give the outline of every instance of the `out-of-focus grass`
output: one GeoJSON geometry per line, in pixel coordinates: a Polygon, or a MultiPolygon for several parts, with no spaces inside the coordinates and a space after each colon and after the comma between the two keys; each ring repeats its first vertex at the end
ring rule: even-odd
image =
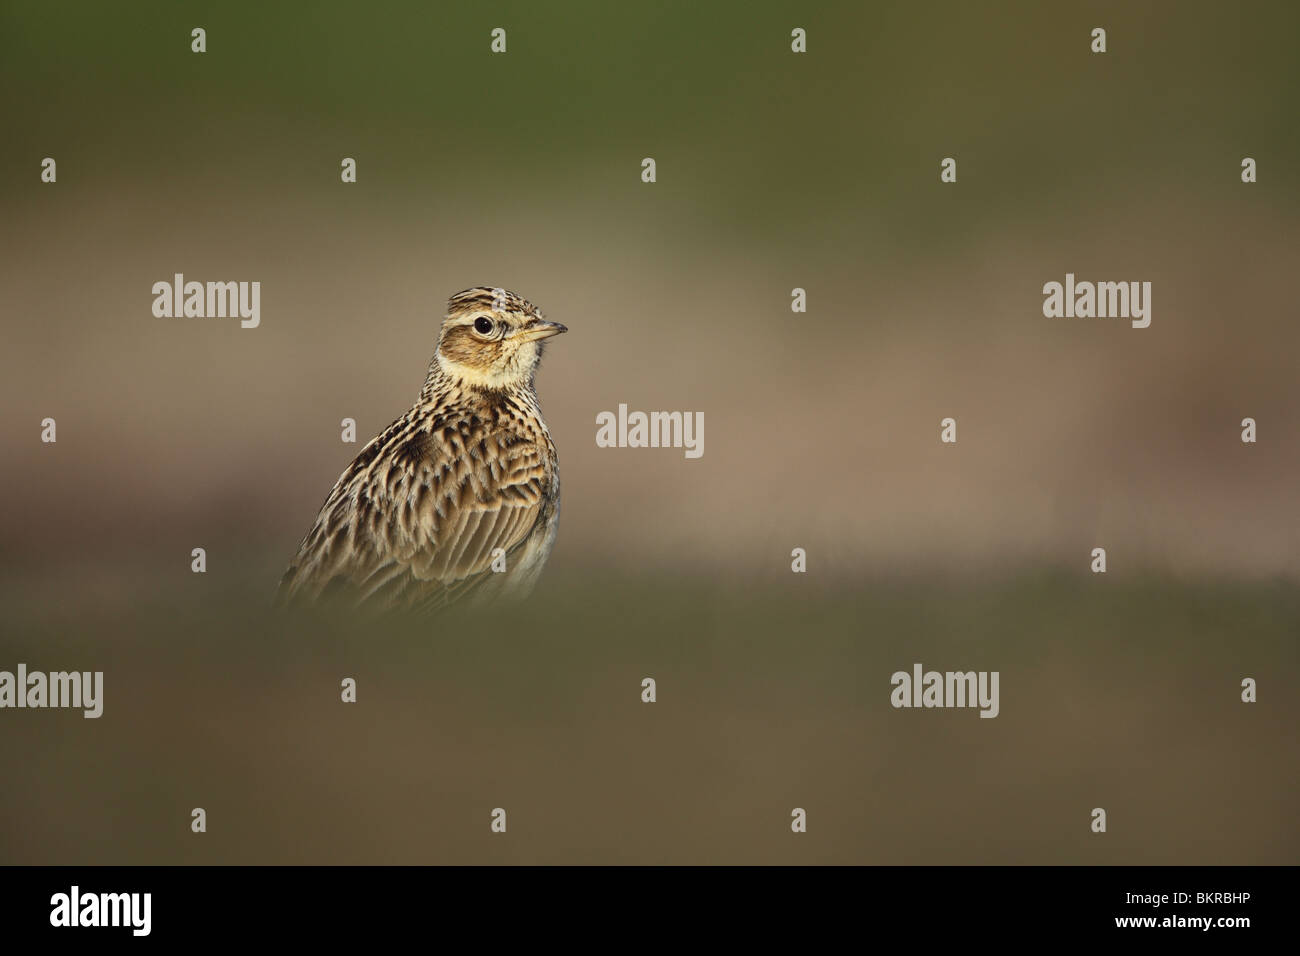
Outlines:
{"type": "Polygon", "coordinates": [[[336,616],[294,620],[271,615],[237,592],[204,603],[143,605],[90,619],[15,602],[0,647],[0,668],[104,670],[105,715],[96,722],[69,711],[0,712],[0,749],[6,756],[0,852],[2,862],[376,862],[1297,863],[1297,597],[1293,586],[1045,574],[963,583],[908,579],[837,590],[795,578],[785,587],[727,590],[702,580],[549,577],[526,605],[402,626],[336,616]],[[920,661],[926,668],[1001,671],[1001,716],[988,721],[972,710],[893,710],[889,675],[920,661]],[[1246,675],[1259,680],[1259,704],[1241,704],[1239,682],[1246,675]],[[789,832],[790,810],[808,810],[808,834],[789,832]],[[1090,810],[1107,809],[1109,833],[1089,832],[1090,810]],[[208,833],[189,832],[190,809],[207,809],[208,833]],[[340,703],[340,680],[357,679],[358,703],[340,703]],[[507,835],[488,830],[495,806],[508,811],[507,835]],[[657,680],[658,702],[641,704],[640,683],[657,680]]]}

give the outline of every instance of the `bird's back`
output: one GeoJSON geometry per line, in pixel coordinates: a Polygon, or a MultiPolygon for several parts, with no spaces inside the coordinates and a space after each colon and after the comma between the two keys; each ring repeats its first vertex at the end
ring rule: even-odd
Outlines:
{"type": "Polygon", "coordinates": [[[553,542],[558,518],[559,484],[556,452],[532,392],[452,391],[428,396],[369,443],[339,478],[281,581],[276,603],[289,604],[336,598],[348,604],[394,609],[432,609],[465,597],[521,596],[531,589],[553,542]]]}

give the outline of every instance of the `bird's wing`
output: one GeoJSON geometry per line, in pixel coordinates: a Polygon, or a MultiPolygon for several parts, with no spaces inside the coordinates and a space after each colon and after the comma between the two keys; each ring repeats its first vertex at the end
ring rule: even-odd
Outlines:
{"type": "Polygon", "coordinates": [[[281,598],[346,596],[362,603],[394,607],[435,607],[462,596],[490,575],[495,549],[503,549],[509,562],[512,551],[524,542],[541,516],[548,477],[545,447],[523,436],[507,432],[484,434],[453,428],[382,436],[364,450],[339,480],[281,583],[281,598]]]}

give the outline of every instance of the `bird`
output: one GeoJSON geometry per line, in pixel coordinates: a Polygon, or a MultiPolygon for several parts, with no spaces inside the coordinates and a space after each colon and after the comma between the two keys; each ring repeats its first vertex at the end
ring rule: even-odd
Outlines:
{"type": "Polygon", "coordinates": [[[556,538],[560,505],[559,459],[536,394],[535,377],[546,340],[568,330],[519,295],[501,288],[480,286],[452,294],[423,387],[412,407],[363,447],[336,482],[280,580],[274,604],[283,607],[339,602],[350,607],[382,611],[435,612],[456,602],[479,604],[526,597],[533,589],[556,538]]]}

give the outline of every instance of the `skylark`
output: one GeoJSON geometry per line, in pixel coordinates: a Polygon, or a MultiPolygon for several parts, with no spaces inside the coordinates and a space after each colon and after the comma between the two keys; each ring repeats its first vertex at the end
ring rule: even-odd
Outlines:
{"type": "Polygon", "coordinates": [[[555,541],[560,499],[557,453],[540,410],[533,382],[545,339],[568,330],[563,324],[547,321],[534,305],[506,290],[479,287],[452,295],[425,383],[414,406],[367,444],[339,478],[279,584],[277,604],[295,604],[337,598],[354,605],[387,609],[432,610],[473,594],[476,600],[523,596],[530,592],[555,541]]]}

